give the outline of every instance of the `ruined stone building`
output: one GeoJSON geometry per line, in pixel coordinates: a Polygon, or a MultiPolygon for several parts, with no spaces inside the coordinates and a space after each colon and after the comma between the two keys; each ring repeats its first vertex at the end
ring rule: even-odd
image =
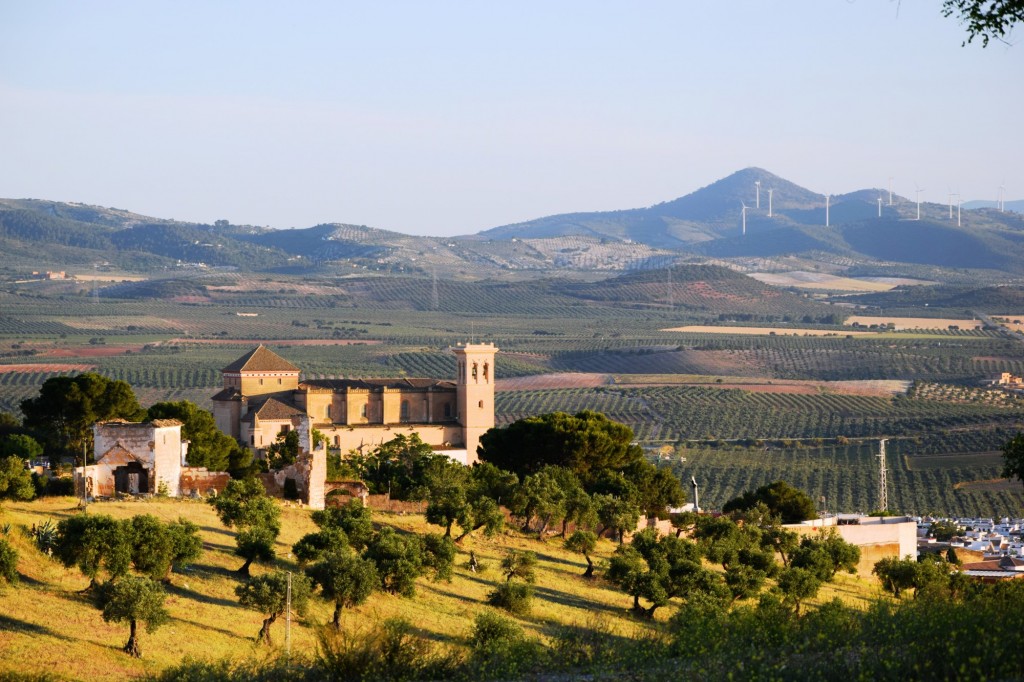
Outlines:
{"type": "Polygon", "coordinates": [[[315,428],[327,438],[327,446],[346,452],[354,450],[367,451],[401,434],[418,434],[421,440],[466,465],[475,462],[480,436],[494,425],[494,359],[498,349],[492,344],[461,344],[451,349],[454,355],[454,380],[396,378],[388,379],[302,379],[300,369],[261,344],[222,370],[223,388],[213,398],[215,420],[222,431],[258,452],[273,444],[280,433],[295,429],[315,428]]]}
{"type": "Polygon", "coordinates": [[[76,468],[74,472],[77,494],[81,495],[84,488],[90,498],[113,497],[119,494],[142,495],[162,493],[171,496],[198,494],[206,495],[223,489],[229,479],[228,473],[210,472],[203,467],[187,467],[186,460],[189,442],[181,437],[182,422],[174,419],[158,419],[145,422],[128,422],[120,420],[96,423],[93,428],[95,464],[76,468]]]}

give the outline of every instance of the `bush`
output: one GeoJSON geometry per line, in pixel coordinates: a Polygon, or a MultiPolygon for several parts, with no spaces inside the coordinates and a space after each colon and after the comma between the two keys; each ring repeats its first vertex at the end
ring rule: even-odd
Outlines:
{"type": "Polygon", "coordinates": [[[521,626],[509,619],[493,612],[483,612],[476,617],[470,641],[472,653],[465,676],[471,679],[505,679],[518,677],[531,670],[539,670],[545,668],[545,651],[538,641],[526,637],[521,626]]]}
{"type": "Polygon", "coordinates": [[[18,582],[18,575],[17,571],[18,555],[16,551],[6,539],[0,538],[0,579],[5,579],[12,584],[18,582]]]}
{"type": "Polygon", "coordinates": [[[644,649],[645,640],[620,636],[607,618],[600,616],[593,616],[586,624],[561,626],[555,632],[552,639],[552,648],[553,658],[559,667],[583,669],[594,667],[606,671],[611,665],[625,661],[639,648],[644,649]]]}
{"type": "Polygon", "coordinates": [[[37,497],[52,496],[71,496],[75,495],[74,482],[73,478],[65,476],[51,477],[43,476],[33,473],[32,478],[33,484],[35,488],[37,497]]]}
{"type": "Polygon", "coordinates": [[[322,670],[322,678],[338,682],[372,680],[397,681],[421,679],[451,679],[457,663],[453,657],[436,653],[433,643],[412,633],[411,623],[401,619],[389,619],[354,631],[337,631],[327,627],[319,631],[319,657],[317,664],[322,670]]]}
{"type": "Polygon", "coordinates": [[[526,583],[515,581],[507,581],[498,585],[494,591],[489,594],[488,603],[496,607],[504,609],[516,616],[523,616],[529,613],[534,590],[532,586],[526,583]]]}

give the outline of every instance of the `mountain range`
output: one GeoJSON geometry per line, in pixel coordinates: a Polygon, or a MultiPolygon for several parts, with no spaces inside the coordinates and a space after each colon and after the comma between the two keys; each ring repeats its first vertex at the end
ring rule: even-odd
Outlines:
{"type": "Polygon", "coordinates": [[[866,189],[829,197],[826,217],[826,197],[758,168],[747,168],[681,197],[645,208],[556,215],[490,229],[462,237],[418,237],[362,226],[334,223],[290,230],[233,225],[224,220],[210,225],[147,217],[125,210],[33,199],[0,199],[0,268],[14,274],[28,269],[72,269],[106,264],[121,269],[146,272],[185,267],[227,267],[253,271],[297,272],[364,269],[485,278],[501,272],[646,269],[681,260],[692,262],[731,262],[755,270],[758,262],[780,260],[830,271],[858,268],[882,274],[908,274],[932,267],[940,271],[966,269],[1013,276],[1024,274],[1024,215],[991,207],[967,208],[916,202],[878,189],[866,189]]]}

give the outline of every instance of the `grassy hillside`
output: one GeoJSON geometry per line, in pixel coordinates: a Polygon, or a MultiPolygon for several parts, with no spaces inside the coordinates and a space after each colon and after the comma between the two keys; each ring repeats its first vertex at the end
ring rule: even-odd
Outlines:
{"type": "MultiPolygon", "coordinates": [[[[222,527],[208,505],[198,502],[161,500],[95,504],[88,511],[123,518],[145,512],[169,521],[182,516],[200,525],[205,554],[187,572],[174,574],[167,602],[172,621],[155,633],[141,633],[143,660],[133,660],[119,650],[127,638],[127,627],[105,623],[86,597],[78,593],[88,582],[75,570],[66,570],[34,549],[21,529],[76,513],[74,499],[54,498],[40,501],[5,505],[0,522],[13,525],[8,535],[19,552],[20,585],[0,588],[3,610],[0,620],[0,673],[50,674],[64,680],[123,680],[157,672],[188,657],[204,659],[261,659],[271,652],[254,647],[253,640],[263,617],[238,606],[233,590],[239,579],[233,571],[241,562],[231,554],[233,535],[222,527]]],[[[539,555],[539,571],[533,612],[521,622],[528,634],[545,640],[560,623],[605,628],[631,638],[654,632],[658,624],[628,616],[631,598],[600,581],[582,580],[583,557],[565,551],[556,537],[544,543],[509,532],[494,539],[468,538],[460,550],[452,583],[419,580],[416,597],[408,599],[377,593],[367,603],[344,614],[344,628],[357,629],[369,622],[400,615],[412,622],[414,633],[457,648],[464,647],[474,616],[491,608],[484,603],[487,594],[501,578],[497,569],[503,548],[531,549],[539,555]],[[475,551],[485,570],[474,575],[465,566],[470,548],[475,551]]],[[[277,546],[280,568],[297,569],[286,557],[290,544],[314,528],[307,510],[286,506],[283,517],[283,532],[277,546]]],[[[880,594],[874,582],[846,576],[822,591],[818,601],[839,597],[848,603],[860,605],[880,594]]],[[[317,626],[331,617],[327,604],[317,601],[307,619],[292,629],[293,652],[311,654],[317,626]]],[[[375,522],[393,525],[404,531],[423,532],[430,530],[420,516],[375,515],[375,522]]],[[[597,554],[599,560],[614,551],[612,542],[601,541],[597,554]]],[[[273,625],[275,642],[284,645],[284,623],[273,625]]],[[[669,616],[672,609],[663,609],[659,621],[669,616]]]]}

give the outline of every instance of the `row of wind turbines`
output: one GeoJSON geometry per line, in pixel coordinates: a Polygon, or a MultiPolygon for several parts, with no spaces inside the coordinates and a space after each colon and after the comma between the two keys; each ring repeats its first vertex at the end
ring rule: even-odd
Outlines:
{"type": "MultiPolygon", "coordinates": [[[[958,227],[962,226],[961,217],[961,196],[959,192],[954,193],[951,189],[948,195],[949,205],[949,219],[953,220],[953,196],[957,198],[956,209],[956,219],[958,227]]],[[[925,190],[915,183],[916,216],[914,220],[919,221],[921,217],[921,195],[925,190]]],[[[997,210],[1004,213],[1004,201],[1005,185],[1001,185],[998,192],[997,205],[997,210]]],[[[741,199],[742,236],[746,235],[746,215],[749,207],[741,199]]],[[[830,194],[825,193],[825,226],[830,227],[830,194]]],[[[755,208],[760,210],[760,196],[761,180],[754,181],[755,189],[755,208]]],[[[773,217],[773,188],[767,188],[768,196],[768,218],[773,217]]],[[[892,186],[893,178],[890,176],[888,188],[888,206],[893,206],[893,190],[892,186]]],[[[878,218],[882,217],[883,198],[880,194],[877,200],[878,206],[878,218]]]]}

